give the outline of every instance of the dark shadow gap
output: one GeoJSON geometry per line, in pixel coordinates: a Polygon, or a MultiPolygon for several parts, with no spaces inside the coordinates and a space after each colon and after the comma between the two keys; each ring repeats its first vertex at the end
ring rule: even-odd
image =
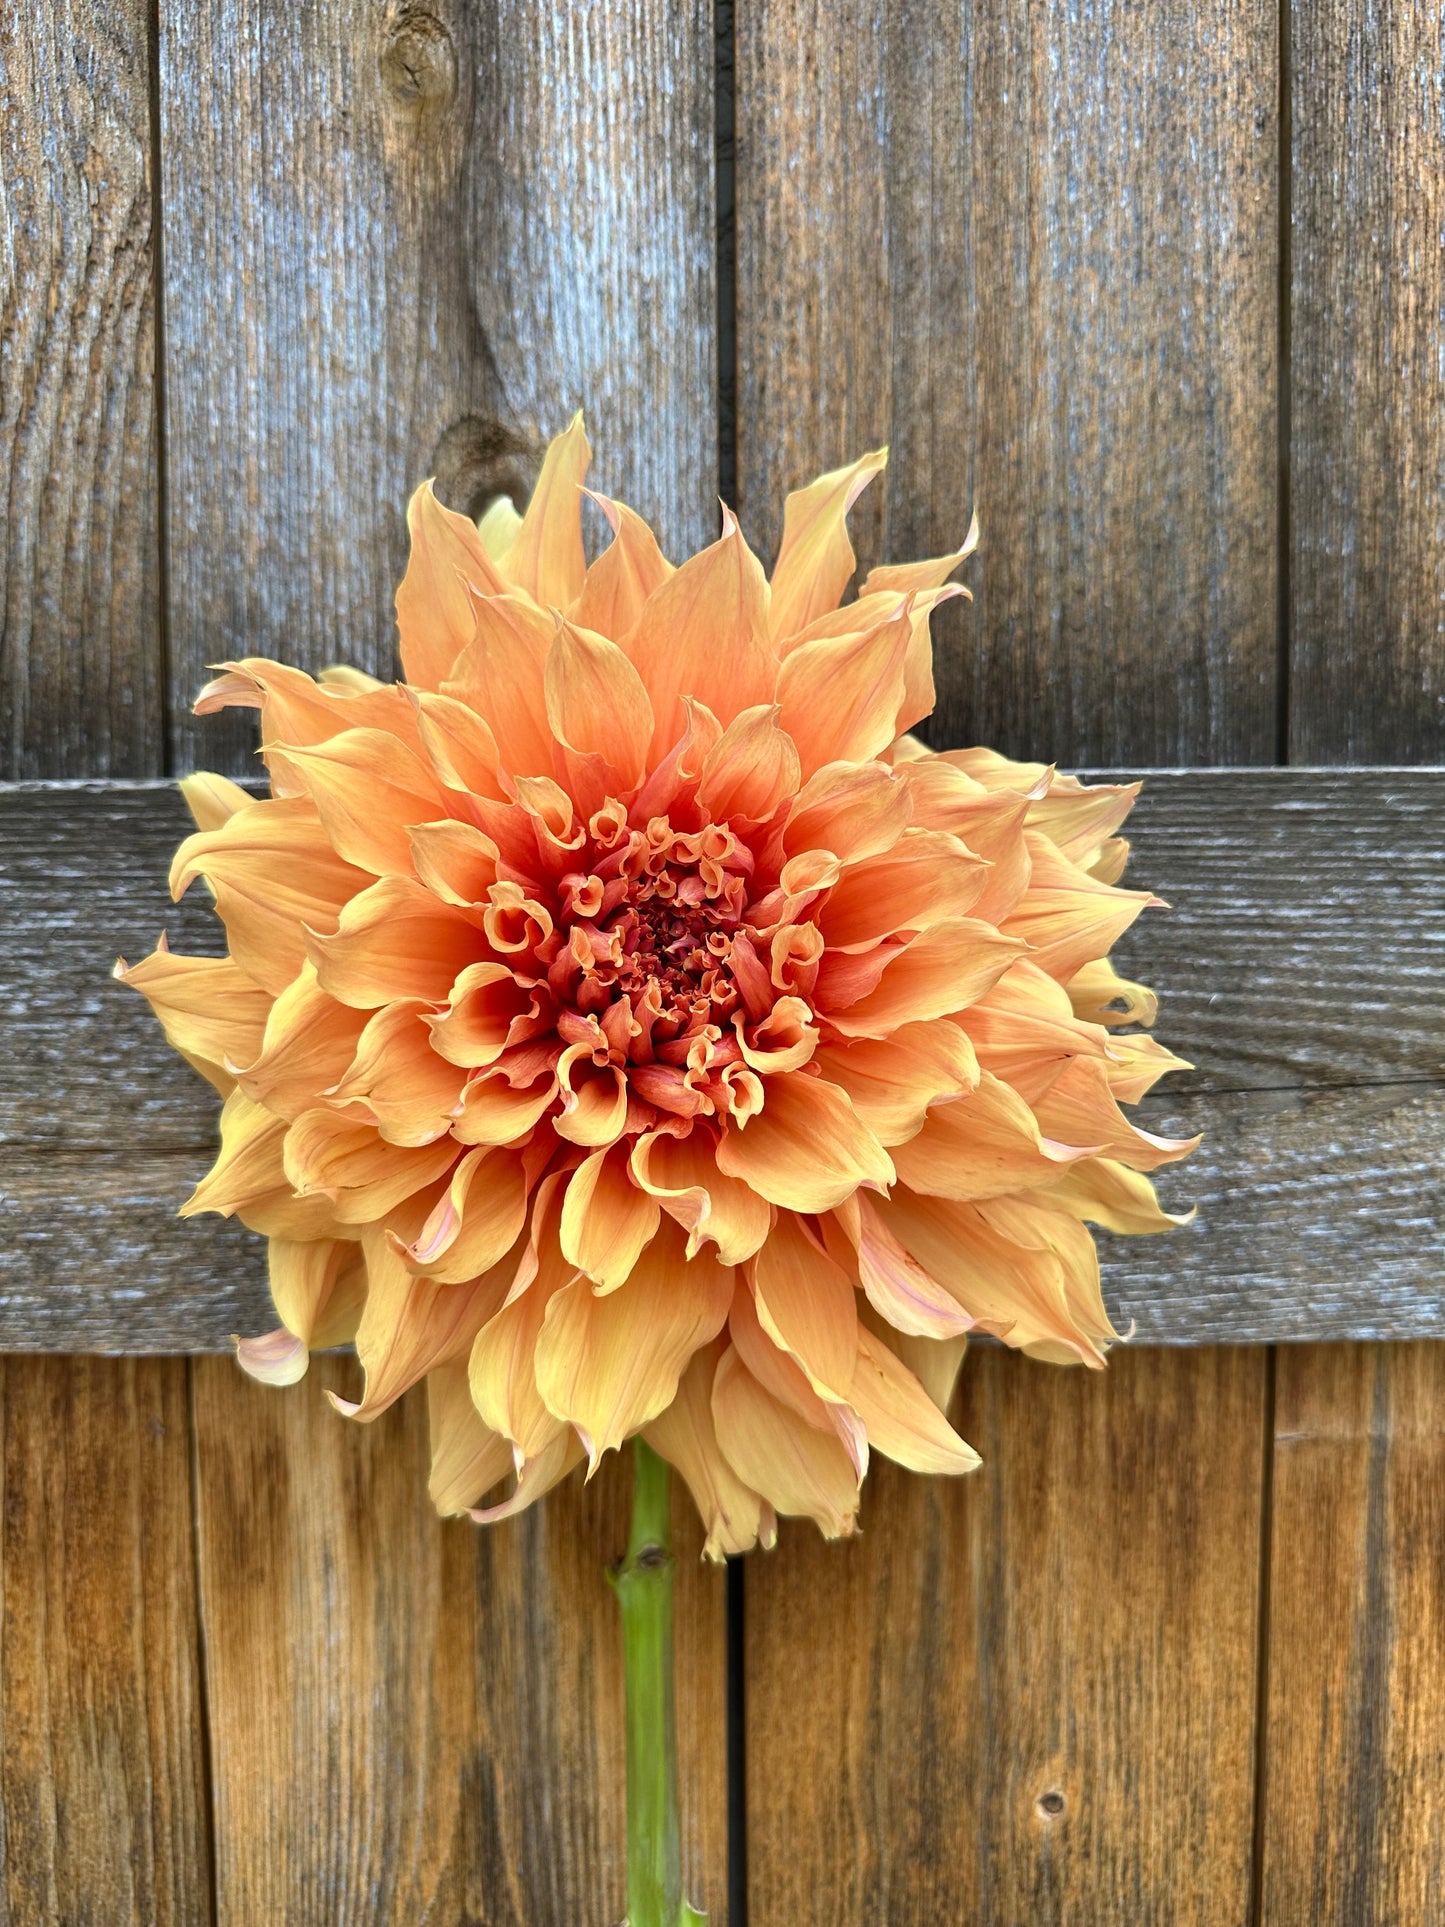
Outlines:
{"type": "Polygon", "coordinates": [[[1251,1876],[1250,1927],[1260,1927],[1263,1921],[1268,1747],[1270,1606],[1272,1570],[1272,1535],[1275,1452],[1277,1346],[1271,1345],[1267,1350],[1261,1473],[1260,1558],[1259,1562],[1254,1753],[1254,1817],[1251,1876]]]}
{"type": "Polygon", "coordinates": [[[1292,279],[1292,184],[1291,7],[1288,0],[1280,0],[1278,47],[1278,127],[1277,438],[1277,635],[1276,762],[1289,765],[1292,626],[1292,544],[1291,459],[1292,413],[1291,325],[1292,279]]]}
{"type": "Polygon", "coordinates": [[[159,0],[151,0],[149,15],[149,88],[153,303],[153,395],[156,462],[157,605],[157,663],[160,728],[160,774],[168,779],[176,775],[171,687],[168,532],[169,499],[165,365],[165,319],[162,169],[161,36],[159,0]]]}

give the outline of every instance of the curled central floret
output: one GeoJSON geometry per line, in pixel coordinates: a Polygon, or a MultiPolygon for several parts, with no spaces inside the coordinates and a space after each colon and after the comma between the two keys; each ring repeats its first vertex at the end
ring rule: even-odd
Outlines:
{"type": "MultiPolygon", "coordinates": [[[[751,919],[750,882],[757,864],[750,846],[725,823],[680,830],[662,816],[638,830],[621,823],[608,833],[606,812],[593,819],[592,867],[563,875],[558,886],[559,911],[546,982],[559,1003],[557,1034],[595,1066],[623,1068],[632,1102],[622,1129],[636,1133],[655,1122],[649,1109],[680,1117],[753,1114],[762,1096],[747,1060],[754,1034],[774,1012],[778,995],[758,956],[767,941],[751,919]]],[[[795,998],[794,1026],[811,1014],[795,998]]]]}

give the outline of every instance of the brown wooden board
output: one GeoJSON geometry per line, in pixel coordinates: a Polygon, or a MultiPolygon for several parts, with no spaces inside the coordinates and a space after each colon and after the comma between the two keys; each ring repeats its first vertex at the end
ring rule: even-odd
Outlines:
{"type": "Polygon", "coordinates": [[[80,1922],[134,1923],[134,1927],[192,1927],[213,1921],[190,1486],[190,1431],[184,1360],[0,1359],[0,1451],[3,1455],[3,1529],[0,1543],[0,1919],[14,1927],[67,1927],[80,1922]]]}
{"type": "MultiPolygon", "coordinates": [[[[1110,1241],[1107,1286],[1111,1306],[1148,1341],[1422,1335],[1445,1330],[1445,1288],[1420,1253],[1442,1247],[1441,1116],[1445,1106],[1445,979],[1434,961],[1445,933],[1444,861],[1435,826],[1445,813],[1445,773],[1419,772],[1201,771],[1150,776],[1135,814],[1135,874],[1168,897],[1172,910],[1148,913],[1120,951],[1126,963],[1163,992],[1162,1036],[1199,1067],[1148,1102],[1149,1124],[1207,1133],[1202,1151],[1161,1180],[1171,1206],[1200,1209],[1195,1224],[1165,1239],[1110,1241]]],[[[0,1071],[0,1342],[15,1348],[208,1349],[267,1321],[260,1242],[218,1221],[178,1223],[172,1215],[207,1165],[214,1134],[215,1094],[169,1051],[141,1001],[106,975],[117,950],[136,960],[166,927],[177,950],[216,951],[221,935],[201,890],[170,906],[163,877],[186,816],[165,786],[84,785],[0,790],[0,890],[11,913],[0,931],[0,979],[11,1015],[0,1071]]]]}
{"type": "Polygon", "coordinates": [[[756,0],[737,8],[737,303],[739,475],[743,525],[761,542],[777,529],[784,489],[886,440],[893,449],[889,473],[857,510],[864,564],[956,548],[976,503],[983,529],[972,610],[944,612],[937,741],[984,741],[1015,755],[1136,762],[1247,763],[1272,759],[1276,736],[1277,9],[1263,0],[1169,0],[1147,6],[1078,9],[993,0],[967,7],[756,0]]]}
{"type": "Polygon", "coordinates": [[[1440,1802],[1445,1691],[1445,1346],[1418,1345],[1377,1347],[1315,1346],[1280,1350],[1275,1408],[1274,1493],[1268,1652],[1269,1739],[1261,1836],[1261,1922],[1267,1927],[1374,1927],[1407,1922],[1433,1927],[1445,1917],[1445,1845],[1440,1802]]]}
{"type": "Polygon", "coordinates": [[[1445,140],[1445,23],[1437,6],[1362,7],[1349,0],[1297,0],[1289,12],[1292,182],[1290,230],[1291,527],[1290,750],[1292,760],[1421,762],[1445,760],[1445,412],[1441,405],[1441,336],[1445,299],[1445,140]]]}
{"type": "MultiPolygon", "coordinates": [[[[627,1482],[615,1457],[590,1487],[575,1479],[523,1520],[488,1531],[434,1517],[427,1499],[426,1405],[412,1397],[368,1427],[352,1427],[329,1408],[322,1385],[355,1390],[351,1361],[319,1359],[303,1383],[280,1393],[253,1385],[227,1360],[194,1362],[201,1592],[210,1698],[219,1916],[238,1927],[369,1927],[376,1921],[527,1927],[606,1926],[625,1911],[620,1628],[603,1567],[624,1548],[627,1482]]],[[[676,1507],[680,1740],[687,1799],[684,1860],[691,1892],[725,1921],[724,1577],[700,1563],[701,1529],[683,1494],[676,1507]]]]}
{"type": "Polygon", "coordinates": [[[144,775],[159,771],[163,729],[156,505],[149,4],[144,0],[54,0],[54,4],[5,6],[0,19],[3,130],[0,134],[0,776],[144,775]]]}
{"type": "Polygon", "coordinates": [[[187,713],[209,661],[274,654],[313,670],[337,660],[389,675],[396,649],[392,597],[406,558],[404,506],[412,487],[435,472],[445,500],[475,510],[498,492],[524,493],[541,436],[559,431],[584,403],[600,454],[595,481],[657,517],[668,541],[694,544],[708,528],[713,435],[678,435],[679,422],[708,423],[713,408],[710,14],[703,6],[551,9],[509,4],[486,17],[451,0],[422,8],[345,0],[259,11],[233,0],[163,0],[160,8],[170,652],[176,767],[248,768],[251,736],[238,718],[197,724],[187,713]]]}
{"type": "Polygon", "coordinates": [[[786,1522],[778,1550],[747,1565],[747,1733],[750,1918],[763,1926],[794,1920],[843,1927],[1155,1922],[1234,1927],[1249,1914],[1257,1613],[1267,1357],[1257,1349],[1123,1354],[1103,1374],[1058,1371],[993,1348],[965,1362],[954,1420],[985,1462],[965,1480],[922,1479],[878,1463],[868,1475],[859,1539],[829,1546],[804,1522],[786,1522]]]}

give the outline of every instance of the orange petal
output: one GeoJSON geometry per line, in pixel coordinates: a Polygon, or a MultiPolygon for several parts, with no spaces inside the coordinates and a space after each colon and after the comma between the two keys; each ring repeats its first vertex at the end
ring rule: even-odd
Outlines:
{"type": "Polygon", "coordinates": [[[825,1080],[802,1071],[767,1079],[764,1108],[750,1119],[745,1129],[727,1127],[718,1145],[718,1167],[724,1174],[741,1179],[764,1198],[786,1208],[808,1213],[830,1210],[861,1185],[876,1188],[893,1182],[894,1170],[889,1157],[861,1121],[845,1093],[825,1080]]]}
{"type": "Polygon", "coordinates": [[[801,644],[786,657],[777,675],[776,694],[783,727],[797,745],[804,773],[810,775],[832,761],[864,762],[879,755],[898,735],[896,721],[905,697],[905,672],[912,633],[911,615],[907,608],[861,632],[801,644]]]}
{"type": "Polygon", "coordinates": [[[892,848],[910,822],[911,808],[907,789],[898,774],[878,763],[857,764],[842,762],[827,765],[811,776],[792,804],[784,827],[783,847],[788,856],[816,848],[830,851],[843,862],[858,861],[892,848]]]}
{"type": "Polygon", "coordinates": [[[909,828],[888,852],[846,865],[818,913],[817,922],[830,949],[866,947],[884,936],[968,915],[979,896],[987,876],[987,865],[947,832],[909,828]]]}
{"type": "MultiPolygon", "coordinates": [[[[1087,1304],[1088,1277],[1071,1289],[1064,1262],[1048,1240],[1029,1232],[1021,1241],[1009,1237],[984,1214],[1011,1200],[993,1200],[983,1206],[918,1195],[901,1186],[887,1202],[874,1207],[887,1228],[937,1283],[949,1291],[978,1326],[1031,1353],[1045,1347],[1054,1360],[1098,1364],[1112,1332],[1094,1286],[1094,1305],[1087,1304]]],[[[1070,1252],[1071,1265],[1092,1262],[1080,1246],[1070,1252]]],[[[1067,1222],[1061,1212],[1047,1214],[1062,1227],[1067,1222]]],[[[1091,1255],[1092,1241],[1082,1233],[1091,1255]]]]}
{"type": "Polygon", "coordinates": [[[626,1077],[618,1067],[610,1063],[599,1066],[592,1060],[592,1047],[586,1043],[567,1047],[557,1063],[557,1076],[564,1108],[553,1124],[559,1136],[588,1147],[612,1144],[621,1134],[626,1122],[628,1095],[626,1077]]]}
{"type": "Polygon", "coordinates": [[[975,1470],[981,1462],[977,1453],[958,1436],[917,1378],[888,1347],[865,1328],[860,1328],[850,1401],[865,1426],[870,1445],[894,1461],[920,1473],[957,1475],[975,1470]]]}
{"type": "Polygon", "coordinates": [[[863,456],[847,466],[825,474],[806,487],[786,496],[782,542],[771,580],[770,633],[779,640],[789,637],[839,602],[856,568],[856,558],[846,532],[846,515],[869,482],[887,465],[887,447],[863,456]]]}
{"type": "Polygon", "coordinates": [[[794,796],[802,779],[797,749],[791,738],[778,727],[779,708],[773,703],[742,710],[729,724],[704,761],[697,793],[698,804],[710,821],[723,822],[736,817],[761,823],[772,817],[780,804],[794,796]]]}
{"type": "Polygon", "coordinates": [[[414,492],[407,507],[407,521],[411,547],[406,571],[395,598],[403,671],[406,681],[419,689],[438,690],[456,658],[472,638],[475,626],[474,601],[470,584],[488,594],[504,593],[507,586],[470,519],[441,506],[430,479],[414,492]]]}
{"type": "Polygon", "coordinates": [[[359,1243],[325,1239],[300,1241],[272,1237],[268,1242],[268,1271],[271,1297],[285,1328],[311,1350],[352,1341],[365,1297],[366,1277],[359,1243]]]}
{"type": "Polygon", "coordinates": [[[417,824],[409,833],[412,864],[420,881],[441,901],[457,906],[473,906],[483,901],[497,878],[500,853],[495,842],[471,824],[451,820],[417,824]]]}
{"type": "Polygon", "coordinates": [[[589,1455],[589,1476],[604,1455],[663,1411],[673,1398],[680,1375],[695,1352],[720,1332],[733,1297],[734,1273],[708,1254],[686,1261],[681,1233],[664,1228],[646,1249],[621,1288],[600,1297],[582,1277],[551,1298],[536,1349],[536,1382],[550,1412],[574,1426],[589,1455]]]}
{"type": "Polygon", "coordinates": [[[706,1531],[705,1556],[714,1561],[748,1551],[761,1537],[769,1544],[763,1501],[740,1480],[720,1451],[712,1416],[711,1399],[716,1365],[725,1347],[720,1339],[696,1352],[681,1377],[673,1401],[643,1431],[647,1442],[682,1475],[696,1504],[706,1531]]]}
{"type": "Polygon", "coordinates": [[[616,643],[566,621],[560,621],[547,658],[544,679],[547,720],[555,738],[567,748],[583,756],[598,756],[607,767],[613,785],[619,793],[636,788],[641,781],[653,729],[652,705],[636,669],[616,643]]]}
{"type": "Polygon", "coordinates": [[[221,1147],[215,1163],[180,1209],[179,1216],[188,1217],[211,1211],[228,1216],[283,1187],[289,1192],[282,1165],[282,1143],[287,1126],[239,1090],[228,1096],[221,1110],[220,1125],[221,1147]]]}
{"type": "Polygon", "coordinates": [[[973,1041],[982,1066],[1008,1082],[1031,1104],[1051,1084],[1065,1060],[1081,1054],[1102,1060],[1108,1047],[1107,1033],[1097,1026],[1082,1023],[1075,1018],[1066,991],[1028,958],[1021,958],[983,997],[958,1016],[958,1023],[973,1041]]]}
{"type": "Polygon", "coordinates": [[[872,989],[860,984],[848,967],[856,960],[832,951],[824,958],[819,972],[815,1002],[845,1037],[886,1037],[903,1024],[940,1017],[961,1010],[980,996],[1002,976],[1022,950],[1022,944],[978,920],[956,919],[926,929],[903,948],[892,951],[880,979],[872,989]],[[864,988],[864,995],[853,994],[855,988],[864,988]]]}
{"type": "Polygon", "coordinates": [[[143,994],[160,1021],[167,1041],[225,1096],[236,1081],[224,1065],[247,1062],[259,1052],[272,999],[230,958],[193,958],[174,955],[164,943],[134,968],[118,960],[112,975],[143,994]]]}
{"type": "MultiPolygon", "coordinates": [[[[418,740],[412,693],[396,685],[338,686],[334,681],[320,684],[303,672],[288,665],[263,658],[248,658],[216,666],[223,672],[203,689],[194,707],[199,716],[233,706],[260,709],[262,742],[306,746],[322,743],[338,733],[357,727],[376,728],[415,748],[418,740]]],[[[273,794],[286,794],[288,788],[284,773],[273,770],[273,794]]]]}
{"type": "Polygon", "coordinates": [[[331,1395],[332,1404],[344,1415],[366,1423],[376,1418],[437,1365],[465,1360],[480,1328],[498,1310],[505,1295],[505,1280],[497,1274],[446,1285],[412,1275],[378,1230],[365,1233],[368,1286],[366,1303],[356,1336],[357,1357],[365,1372],[365,1392],[358,1404],[331,1395]]]}
{"type": "Polygon", "coordinates": [[[1030,804],[1027,798],[1010,792],[990,793],[940,756],[929,753],[900,767],[899,778],[909,798],[914,822],[917,826],[949,831],[991,865],[984,888],[972,909],[975,917],[999,924],[1019,900],[1028,884],[1031,868],[1025,825],[1030,804]]]}
{"type": "Polygon", "coordinates": [[[710,1128],[696,1123],[683,1138],[668,1132],[651,1132],[638,1138],[631,1154],[631,1172],[645,1191],[654,1197],[688,1233],[687,1256],[692,1258],[706,1239],[717,1244],[719,1262],[735,1266],[754,1254],[767,1236],[772,1220],[772,1207],[747,1184],[723,1174],[717,1167],[717,1136],[710,1128]]]}
{"type": "Polygon", "coordinates": [[[895,1332],[937,1341],[957,1337],[971,1329],[975,1321],[944,1286],[940,1285],[891,1231],[871,1200],[859,1198],[835,1215],[856,1245],[859,1278],[869,1302],[895,1332]]]}
{"type": "Polygon", "coordinates": [[[436,693],[414,692],[420,745],[436,777],[448,789],[504,801],[507,794],[499,778],[500,756],[491,730],[480,714],[453,696],[436,693]]]}
{"type": "Polygon", "coordinates": [[[649,761],[660,761],[685,730],[681,698],[689,695],[705,705],[725,724],[743,709],[772,701],[776,662],[767,636],[768,587],[764,574],[731,515],[725,512],[721,539],[683,564],[649,599],[624,645],[651,698],[655,721],[649,761]]]}
{"type": "Polygon", "coordinates": [[[376,1012],[362,1029],[353,1059],[331,1095],[335,1102],[347,1104],[351,1115],[369,1117],[385,1140],[404,1147],[430,1144],[445,1133],[461,1102],[463,1072],[433,1050],[427,1020],[431,1007],[416,1000],[400,1000],[376,1012]]]}
{"type": "Polygon", "coordinates": [[[272,1005],[259,1050],[237,1067],[237,1082],[246,1095],[288,1122],[336,1084],[352,1061],[365,1020],[364,1014],[338,1002],[319,986],[314,968],[308,961],[272,1005]]]}
{"type": "Polygon", "coordinates": [[[480,932],[455,909],[443,904],[420,884],[407,878],[389,877],[374,884],[347,903],[334,936],[312,937],[310,947],[321,986],[341,1002],[369,1010],[398,998],[415,997],[430,1003],[444,1003],[462,971],[484,947],[480,932]]]}
{"type": "Polygon", "coordinates": [[[796,1360],[819,1397],[832,1402],[847,1402],[859,1342],[854,1281],[817,1246],[794,1215],[784,1211],[752,1263],[752,1284],[759,1322],[773,1342],[796,1360]]]}
{"type": "Polygon", "coordinates": [[[466,1363],[453,1361],[435,1368],[426,1376],[431,1449],[429,1496],[441,1516],[454,1516],[466,1511],[513,1470],[510,1443],[483,1424],[472,1403],[466,1363]]]}
{"type": "Polygon", "coordinates": [[[305,1376],[309,1363],[309,1353],[304,1343],[283,1327],[260,1336],[234,1339],[238,1364],[250,1377],[263,1384],[280,1387],[297,1383],[305,1376]]]}
{"type": "Polygon", "coordinates": [[[441,693],[459,701],[483,718],[495,743],[500,767],[514,775],[549,775],[554,767],[554,744],[547,725],[544,679],[546,663],[556,628],[556,617],[520,596],[503,594],[475,600],[475,636],[455,663],[441,693]]]}
{"type": "Polygon", "coordinates": [[[210,772],[196,772],[179,780],[177,785],[198,829],[203,830],[218,829],[238,809],[248,806],[255,798],[230,779],[210,772]]]}
{"type": "Polygon", "coordinates": [[[916,1190],[959,1201],[986,1198],[1050,1183],[1059,1175],[1059,1166],[1089,1153],[1045,1140],[1031,1109],[1009,1086],[984,1071],[974,1092],[930,1111],[920,1133],[892,1150],[900,1181],[916,1190]]]}
{"type": "Polygon", "coordinates": [[[862,585],[859,597],[881,592],[910,593],[924,591],[942,586],[953,573],[977,548],[979,537],[979,524],[975,513],[961,549],[943,557],[897,565],[886,565],[870,570],[862,585]]]}
{"type": "Polygon", "coordinates": [[[1042,832],[1069,860],[1086,867],[1111,839],[1130,812],[1142,786],[1139,782],[1125,785],[1095,785],[1070,788],[1057,779],[1046,795],[1030,803],[1028,828],[1042,832]]]}
{"type": "Polygon", "coordinates": [[[490,1525],[520,1515],[563,1480],[582,1460],[584,1452],[574,1433],[568,1428],[557,1426],[544,1445],[534,1454],[522,1462],[513,1491],[505,1500],[489,1507],[473,1507],[466,1515],[478,1525],[490,1525]]]}
{"type": "Polygon", "coordinates": [[[448,815],[448,801],[425,763],[395,738],[374,729],[345,730],[322,745],[307,749],[268,745],[274,763],[293,772],[312,797],[333,847],[344,860],[374,875],[410,875],[412,867],[408,830],[411,826],[448,815]]]}
{"type": "Polygon", "coordinates": [[[1112,1026],[1134,1023],[1149,1026],[1155,1021],[1158,1011],[1158,998],[1147,986],[1122,979],[1106,957],[1087,964],[1067,980],[1066,986],[1075,1015],[1082,1020],[1112,1026]]]}
{"type": "Polygon", "coordinates": [[[503,1305],[478,1334],[470,1353],[470,1386],[474,1404],[483,1422],[513,1442],[515,1462],[521,1467],[553,1447],[568,1428],[547,1409],[537,1388],[535,1349],[551,1298],[573,1280],[573,1268],[561,1258],[554,1232],[549,1230],[538,1248],[538,1272],[526,1289],[503,1305]]]}
{"type": "Polygon", "coordinates": [[[380,1218],[418,1190],[443,1175],[457,1159],[457,1146],[448,1138],[421,1148],[404,1148],[386,1143],[372,1126],[320,1106],[303,1112],[286,1130],[283,1155],[285,1174],[295,1192],[302,1198],[316,1192],[331,1200],[336,1217],[343,1223],[364,1224],[380,1218]]]}
{"type": "Polygon", "coordinates": [[[560,1224],[560,1239],[563,1255],[592,1281],[600,1293],[610,1292],[622,1284],[657,1231],[661,1216],[657,1201],[629,1177],[629,1145],[621,1141],[609,1148],[592,1152],[569,1178],[560,1224]]]}
{"type": "Polygon", "coordinates": [[[636,623],[648,598],[675,572],[665,559],[648,525],[629,508],[590,490],[582,491],[603,511],[613,532],[613,541],[587,571],[581,596],[567,612],[573,621],[613,640],[620,640],[636,623]]]}
{"type": "Polygon", "coordinates": [[[1048,1188],[1047,1199],[1082,1219],[1120,1234],[1143,1234],[1161,1232],[1189,1223],[1195,1212],[1175,1216],[1162,1210],[1150,1179],[1114,1158],[1089,1158],[1072,1165],[1048,1188]]]}
{"type": "Polygon", "coordinates": [[[1124,1116],[1110,1086],[1107,1067],[1100,1061],[1075,1057],[1068,1062],[1044,1094],[1032,1106],[1042,1132],[1063,1144],[1085,1145],[1145,1172],[1185,1156],[1201,1142],[1198,1136],[1186,1139],[1165,1138],[1137,1128],[1124,1116]]]}
{"type": "Polygon", "coordinates": [[[1169,1051],[1153,1037],[1146,1035],[1126,1035],[1110,1037],[1104,1062],[1104,1070],[1111,1090],[1120,1102],[1135,1104],[1151,1090],[1162,1076],[1194,1068],[1192,1064],[1169,1051]]]}
{"type": "Polygon", "coordinates": [[[445,1189],[428,1214],[415,1239],[400,1252],[407,1270],[424,1274],[441,1284],[457,1284],[500,1266],[520,1236],[526,1223],[529,1183],[527,1168],[519,1156],[487,1146],[471,1149],[456,1163],[445,1189]]]}
{"type": "Polygon", "coordinates": [[[170,889],[177,901],[197,875],[203,875],[214,893],[217,911],[226,927],[230,951],[242,971],[276,996],[296,977],[306,957],[306,930],[334,931],[342,907],[367,885],[367,875],[337,856],[309,798],[260,799],[235,812],[218,830],[194,833],[181,844],[171,866],[170,889]]]}
{"type": "Polygon", "coordinates": [[[783,1515],[811,1517],[827,1538],[848,1537],[856,1527],[859,1480],[847,1450],[836,1435],[815,1429],[770,1395],[747,1370],[731,1345],[720,1358],[713,1381],[712,1410],[719,1447],[737,1476],[783,1515]]]}
{"type": "Polygon", "coordinates": [[[525,1082],[514,1082],[504,1056],[494,1065],[484,1069],[468,1083],[452,1133],[459,1143],[471,1145],[506,1145],[526,1136],[555,1103],[559,1085],[553,1067],[549,1064],[525,1082]]]}
{"type": "Polygon", "coordinates": [[[966,1336],[933,1339],[889,1330],[884,1339],[919,1381],[940,1411],[947,1414],[967,1350],[968,1340],[966,1336]]]}
{"type": "Polygon", "coordinates": [[[508,1044],[523,1041],[515,1033],[538,1008],[537,993],[520,984],[509,967],[499,962],[483,961],[468,965],[459,975],[452,990],[447,1010],[431,1019],[433,1049],[452,1063],[467,1068],[480,1068],[496,1062],[508,1044]]]}
{"type": "Polygon", "coordinates": [[[1146,892],[1124,891],[1098,881],[1064,857],[1044,835],[1029,831],[1028,840],[1032,868],[1028,889],[1002,926],[1007,933],[1025,939],[1031,947],[1030,961],[1061,982],[1067,982],[1089,961],[1105,954],[1147,905],[1158,901],[1146,892]]]}
{"type": "Polygon", "coordinates": [[[816,1057],[825,1077],[845,1091],[863,1122],[885,1147],[900,1145],[919,1132],[932,1105],[963,1095],[977,1084],[979,1067],[969,1040],[956,1023],[941,1019],[903,1025],[886,1039],[855,1039],[821,1048],[816,1057]]]}
{"type": "Polygon", "coordinates": [[[582,594],[586,569],[581,530],[581,491],[591,456],[580,409],[566,430],[549,443],[538,480],[503,566],[508,579],[545,608],[566,609],[582,594]]]}

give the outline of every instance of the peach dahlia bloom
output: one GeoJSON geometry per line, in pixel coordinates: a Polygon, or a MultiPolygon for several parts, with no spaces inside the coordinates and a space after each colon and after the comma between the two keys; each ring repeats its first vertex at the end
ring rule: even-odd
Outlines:
{"type": "Polygon", "coordinates": [[[354,1340],[366,1381],[351,1418],[371,1420],[421,1379],[429,1390],[436,1506],[486,1521],[512,1513],[639,1431],[687,1480],[716,1557],[774,1538],[777,1514],[807,1515],[830,1537],[852,1530],[871,1449],[924,1473],[964,1473],[978,1462],[944,1415],[969,1332],[985,1331],[1044,1360],[1100,1364],[1111,1338],[1089,1223],[1133,1233],[1167,1228],[1146,1173],[1192,1148],[1137,1129],[1120,1110],[1180,1062],[1144,1033],[1155,999],[1114,973],[1106,952],[1151,898],[1118,888],[1133,787],[1091,786],[978,749],[934,755],[908,733],[933,707],[929,618],[973,542],[940,559],[875,569],[840,607],[855,568],[844,516],[885,458],[874,453],[790,496],[771,582],[727,512],[720,540],[675,569],[633,511],[594,494],[613,539],[588,568],[579,519],[589,451],[580,418],[551,445],[525,516],[502,501],[476,526],[421,488],[410,503],[411,559],[396,599],[405,682],[387,687],[345,669],[312,678],[268,659],[225,664],[196,709],[258,708],[269,798],[203,774],[183,785],[199,827],[176,854],[173,892],[205,878],[230,941],[223,960],[157,953],[117,972],[149,999],[173,1044],[225,1094],[219,1158],[183,1210],[230,1213],[266,1236],[279,1331],[240,1344],[242,1363],[275,1383],[300,1377],[311,1349],[354,1340]]]}

